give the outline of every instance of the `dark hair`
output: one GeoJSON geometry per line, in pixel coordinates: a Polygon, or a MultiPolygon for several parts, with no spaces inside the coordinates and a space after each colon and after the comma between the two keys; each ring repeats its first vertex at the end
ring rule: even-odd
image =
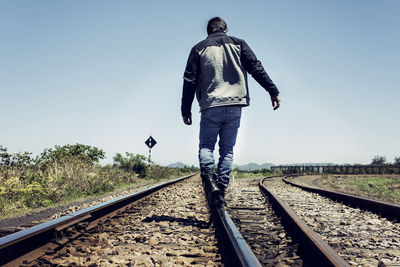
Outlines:
{"type": "Polygon", "coordinates": [[[217,31],[223,31],[227,30],[227,25],[225,21],[225,20],[220,17],[214,17],[208,21],[207,28],[207,33],[210,34],[217,31]]]}

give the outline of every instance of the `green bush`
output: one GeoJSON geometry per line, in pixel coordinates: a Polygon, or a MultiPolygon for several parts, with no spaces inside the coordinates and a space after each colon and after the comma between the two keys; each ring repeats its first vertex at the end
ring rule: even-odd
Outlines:
{"type": "Polygon", "coordinates": [[[157,165],[151,165],[150,169],[149,167],[148,178],[151,179],[158,180],[167,178],[168,177],[173,178],[171,177],[176,177],[186,175],[188,175],[197,171],[198,171],[198,168],[191,167],[177,168],[173,168],[165,167],[157,165]]]}
{"type": "Polygon", "coordinates": [[[272,174],[272,170],[268,169],[259,169],[251,171],[241,170],[237,168],[235,168],[232,173],[231,175],[235,175],[235,178],[239,178],[237,179],[244,178],[249,178],[264,177],[272,174]]]}
{"type": "Polygon", "coordinates": [[[97,162],[105,157],[105,153],[100,149],[86,145],[77,144],[73,145],[54,146],[54,148],[46,149],[34,159],[31,153],[26,152],[20,153],[9,153],[6,147],[0,146],[0,215],[14,214],[18,210],[48,206],[57,203],[111,191],[122,186],[137,182],[137,177],[159,180],[194,172],[196,168],[186,167],[182,169],[165,167],[154,165],[149,168],[143,155],[125,152],[125,157],[118,153],[114,156],[114,165],[101,166],[97,162]]]}
{"type": "Polygon", "coordinates": [[[132,171],[136,173],[142,178],[146,177],[147,174],[149,170],[148,164],[147,166],[146,161],[146,157],[142,155],[138,154],[135,155],[131,153],[127,152],[125,152],[125,158],[122,154],[118,153],[114,156],[113,161],[114,159],[114,164],[127,171],[132,171]]]}
{"type": "Polygon", "coordinates": [[[116,167],[108,166],[103,167],[97,164],[99,160],[105,158],[105,153],[100,149],[86,145],[78,144],[73,145],[55,146],[54,148],[46,149],[38,156],[34,159],[29,152],[17,153],[9,153],[6,147],[0,146],[0,214],[6,215],[16,209],[33,208],[47,206],[61,201],[70,200],[79,197],[92,195],[113,190],[121,184],[134,182],[136,177],[135,173],[131,172],[127,172],[116,167]]]}
{"type": "Polygon", "coordinates": [[[73,145],[55,146],[54,149],[46,149],[41,153],[39,161],[47,161],[54,162],[67,159],[72,158],[82,161],[86,161],[92,163],[98,163],[100,159],[105,159],[105,152],[97,147],[92,147],[88,145],[78,144],[73,145]]]}

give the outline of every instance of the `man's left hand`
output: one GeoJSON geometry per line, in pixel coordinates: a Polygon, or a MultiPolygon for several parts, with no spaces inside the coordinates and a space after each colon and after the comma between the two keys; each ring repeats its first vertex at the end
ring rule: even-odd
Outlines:
{"type": "Polygon", "coordinates": [[[184,115],[183,120],[183,122],[187,125],[191,125],[192,123],[192,118],[190,117],[185,117],[184,115]]]}

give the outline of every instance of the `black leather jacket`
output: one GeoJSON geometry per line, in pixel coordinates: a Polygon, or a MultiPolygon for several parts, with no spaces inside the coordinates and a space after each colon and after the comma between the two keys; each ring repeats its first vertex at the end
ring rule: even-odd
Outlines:
{"type": "Polygon", "coordinates": [[[183,117],[191,117],[191,108],[195,93],[200,106],[200,111],[213,107],[232,105],[238,105],[245,106],[249,105],[249,97],[247,79],[247,72],[251,74],[254,79],[273,96],[279,95],[279,91],[268,75],[265,71],[261,63],[244,40],[226,35],[224,32],[216,32],[211,34],[204,40],[195,45],[191,51],[187,63],[184,76],[181,111],[183,117]]]}

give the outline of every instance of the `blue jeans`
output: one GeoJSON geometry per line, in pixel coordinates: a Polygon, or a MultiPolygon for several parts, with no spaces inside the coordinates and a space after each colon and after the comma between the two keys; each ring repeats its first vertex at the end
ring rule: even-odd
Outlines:
{"type": "Polygon", "coordinates": [[[232,168],[233,156],[233,148],[236,142],[237,133],[239,128],[242,108],[241,106],[228,106],[226,107],[216,107],[204,110],[201,114],[200,130],[199,155],[200,169],[202,174],[215,172],[215,162],[213,153],[218,135],[219,137],[219,159],[217,171],[217,183],[222,183],[226,188],[229,183],[229,176],[232,168]]]}

